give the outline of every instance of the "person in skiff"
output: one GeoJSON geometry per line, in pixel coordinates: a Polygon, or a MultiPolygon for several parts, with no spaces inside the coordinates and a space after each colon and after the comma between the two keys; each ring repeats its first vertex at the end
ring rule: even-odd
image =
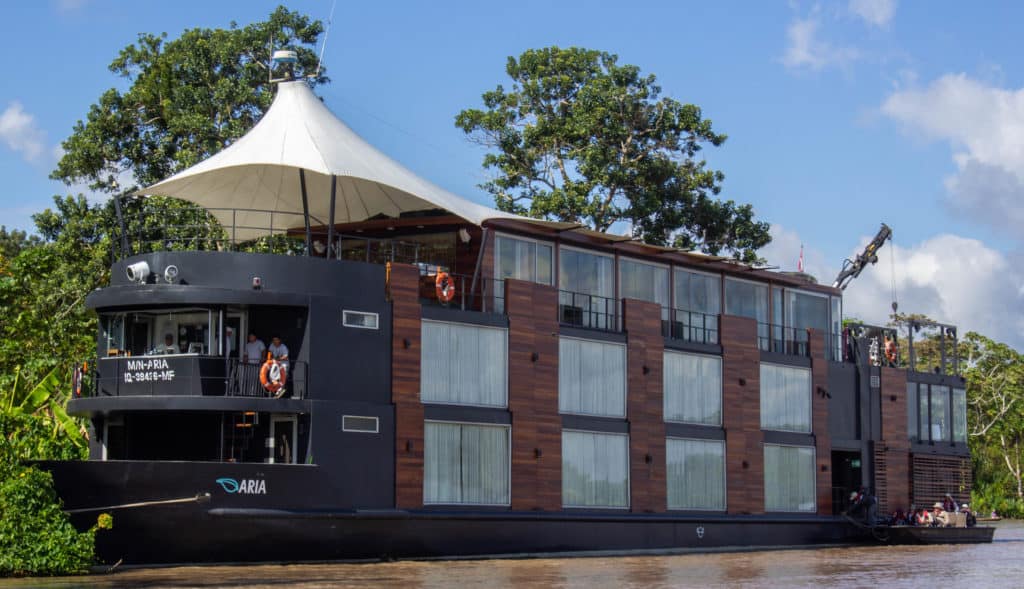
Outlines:
{"type": "Polygon", "coordinates": [[[966,527],[973,527],[977,525],[977,519],[975,515],[971,510],[968,503],[967,505],[966,503],[961,506],[961,513],[966,513],[966,527]]]}
{"type": "Polygon", "coordinates": [[[932,526],[944,527],[948,527],[951,522],[950,514],[943,508],[943,504],[937,501],[933,506],[932,516],[933,522],[932,526]]]}
{"type": "Polygon", "coordinates": [[[950,493],[946,493],[944,498],[942,502],[942,506],[944,510],[951,513],[959,511],[956,501],[952,497],[950,493]]]}
{"type": "Polygon", "coordinates": [[[930,512],[926,508],[922,508],[917,511],[915,518],[916,525],[921,526],[931,526],[934,521],[930,512]]]}

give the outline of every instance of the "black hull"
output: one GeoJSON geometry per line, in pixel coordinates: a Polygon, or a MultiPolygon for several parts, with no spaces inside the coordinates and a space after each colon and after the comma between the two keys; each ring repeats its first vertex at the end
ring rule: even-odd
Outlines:
{"type": "Polygon", "coordinates": [[[323,485],[322,471],[314,466],[203,463],[55,462],[41,464],[54,474],[55,483],[76,526],[83,529],[92,525],[101,511],[113,514],[114,528],[97,534],[97,554],[106,563],[155,564],[234,562],[291,562],[402,558],[426,558],[531,555],[559,553],[654,551],[711,551],[729,547],[760,548],[846,544],[869,541],[862,530],[839,518],[811,516],[673,515],[633,514],[622,512],[517,512],[505,510],[448,510],[340,509],[327,504],[332,491],[323,485]],[[217,475],[264,480],[268,494],[243,495],[227,493],[213,482],[217,475]],[[121,507],[98,510],[94,508],[186,498],[209,492],[209,501],[121,507]]]}
{"type": "Polygon", "coordinates": [[[923,545],[946,544],[967,544],[992,543],[995,528],[990,526],[981,526],[966,528],[920,527],[906,526],[886,528],[887,543],[895,545],[923,545]]]}

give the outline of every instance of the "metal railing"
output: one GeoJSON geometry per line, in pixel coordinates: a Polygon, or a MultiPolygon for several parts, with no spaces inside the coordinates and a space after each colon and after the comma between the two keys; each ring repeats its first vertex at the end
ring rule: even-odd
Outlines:
{"type": "Polygon", "coordinates": [[[419,263],[420,273],[419,295],[422,304],[466,311],[473,311],[489,313],[504,313],[504,281],[478,276],[475,281],[473,275],[455,274],[448,273],[453,289],[449,301],[439,294],[436,280],[437,272],[442,269],[433,265],[419,263]]]}
{"type": "Polygon", "coordinates": [[[669,321],[663,321],[663,336],[684,341],[707,344],[719,344],[719,315],[673,308],[669,310],[669,321]]]}
{"type": "MultiPolygon", "coordinates": [[[[83,377],[82,396],[93,397],[149,396],[217,396],[240,397],[277,397],[260,383],[261,364],[245,363],[236,358],[184,354],[154,356],[122,356],[101,358],[98,362],[88,362],[94,368],[83,377]]],[[[280,397],[305,398],[307,394],[308,364],[303,361],[288,361],[286,365],[284,391],[280,397]]]]}
{"type": "Polygon", "coordinates": [[[758,327],[758,346],[760,350],[769,352],[806,357],[810,356],[808,331],[804,329],[759,322],[758,327]]]}
{"type": "Polygon", "coordinates": [[[622,330],[620,309],[621,303],[612,298],[561,290],[559,292],[558,319],[560,324],[575,327],[617,332],[622,330]]]}

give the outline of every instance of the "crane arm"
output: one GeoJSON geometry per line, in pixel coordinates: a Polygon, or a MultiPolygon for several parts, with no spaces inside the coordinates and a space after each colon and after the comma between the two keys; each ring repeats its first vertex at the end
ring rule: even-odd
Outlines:
{"type": "Polygon", "coordinates": [[[875,264],[878,260],[877,253],[884,243],[892,238],[892,231],[884,222],[877,234],[861,253],[856,256],[854,260],[845,259],[842,267],[833,284],[833,288],[838,288],[844,290],[854,278],[858,277],[865,267],[869,264],[875,264]]]}

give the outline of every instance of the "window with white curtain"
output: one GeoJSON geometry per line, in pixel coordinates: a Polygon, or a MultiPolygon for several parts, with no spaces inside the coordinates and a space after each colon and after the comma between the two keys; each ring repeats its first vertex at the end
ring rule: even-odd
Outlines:
{"type": "Polygon", "coordinates": [[[777,512],[816,512],[815,460],[815,449],[811,447],[804,447],[764,444],[764,482],[765,510],[777,512]]]}
{"type": "Polygon", "coordinates": [[[508,426],[483,425],[426,421],[424,425],[424,504],[437,504],[509,505],[510,501],[510,459],[508,426]]]}
{"type": "Polygon", "coordinates": [[[687,510],[726,510],[725,478],[725,442],[720,440],[705,440],[668,438],[666,448],[668,509],[687,510]]]}
{"type": "Polygon", "coordinates": [[[496,407],[507,407],[507,329],[424,320],[422,326],[421,379],[421,400],[426,403],[438,403],[496,407]]]}
{"type": "Polygon", "coordinates": [[[675,267],[674,274],[675,290],[674,294],[675,300],[675,308],[686,311],[691,311],[711,315],[718,315],[721,310],[721,277],[683,270],[675,267]]]}
{"type": "Polygon", "coordinates": [[[590,507],[629,508],[629,476],[628,435],[620,434],[565,430],[562,435],[562,487],[563,507],[590,507]]]}
{"type": "Polygon", "coordinates": [[[811,374],[810,369],[762,363],[760,367],[760,401],[761,429],[806,433],[811,433],[811,374]]]}
{"type": "Polygon", "coordinates": [[[561,337],[559,341],[559,410],[564,413],[612,417],[625,417],[626,395],[626,345],[616,343],[561,337]]]}
{"type": "Polygon", "coordinates": [[[722,425],[722,360],[718,357],[667,351],[664,354],[663,381],[663,398],[664,420],[668,421],[706,425],[722,425]]]}

